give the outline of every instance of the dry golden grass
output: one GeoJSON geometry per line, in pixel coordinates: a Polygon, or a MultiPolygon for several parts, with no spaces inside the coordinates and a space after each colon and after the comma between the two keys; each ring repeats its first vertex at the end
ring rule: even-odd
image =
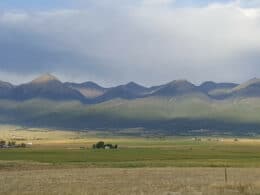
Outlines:
{"type": "Polygon", "coordinates": [[[72,169],[48,169],[44,170],[16,171],[0,171],[0,194],[20,195],[41,194],[129,194],[165,194],[174,195],[205,194],[210,195],[219,194],[224,195],[241,194],[250,194],[255,195],[260,193],[260,169],[252,168],[239,169],[231,168],[228,169],[228,184],[224,180],[224,168],[139,168],[135,169],[109,168],[74,168],[72,169]]]}

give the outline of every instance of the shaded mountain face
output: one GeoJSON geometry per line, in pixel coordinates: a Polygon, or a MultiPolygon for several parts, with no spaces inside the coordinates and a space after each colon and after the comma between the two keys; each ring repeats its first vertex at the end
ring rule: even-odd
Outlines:
{"type": "Polygon", "coordinates": [[[93,82],[88,81],[90,82],[79,83],[81,84],[76,83],[72,83],[68,82],[64,85],[72,89],[79,91],[85,97],[90,99],[98,97],[104,94],[107,90],[108,89],[104,88],[93,82]]]}
{"type": "Polygon", "coordinates": [[[160,87],[153,93],[150,95],[157,96],[169,96],[167,97],[176,96],[191,94],[196,93],[201,93],[199,89],[196,86],[189,82],[185,80],[176,80],[164,85],[163,85],[160,87]]]}
{"type": "Polygon", "coordinates": [[[49,74],[47,74],[39,77],[28,83],[24,84],[18,86],[13,88],[11,91],[10,96],[11,99],[20,100],[26,100],[36,98],[44,98],[54,100],[75,100],[84,101],[84,96],[77,91],[73,89],[67,87],[55,77],[49,74]]]}

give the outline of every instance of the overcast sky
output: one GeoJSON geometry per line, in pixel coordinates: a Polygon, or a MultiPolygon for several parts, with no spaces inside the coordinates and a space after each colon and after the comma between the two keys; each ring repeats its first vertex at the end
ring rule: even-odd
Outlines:
{"type": "Polygon", "coordinates": [[[167,82],[178,79],[186,79],[196,83],[208,80],[242,82],[253,77],[260,77],[260,0],[254,0],[113,0],[0,0],[0,80],[9,81],[15,83],[25,82],[43,73],[53,73],[64,81],[73,81],[78,82],[91,80],[107,86],[134,81],[148,86],[167,82]]]}

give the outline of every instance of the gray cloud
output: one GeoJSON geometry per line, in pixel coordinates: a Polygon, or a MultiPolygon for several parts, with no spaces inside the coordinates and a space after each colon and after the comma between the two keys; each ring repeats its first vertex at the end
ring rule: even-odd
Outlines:
{"type": "Polygon", "coordinates": [[[95,80],[107,85],[122,83],[132,80],[149,85],[166,82],[174,79],[185,78],[195,82],[206,80],[227,81],[243,81],[251,77],[260,76],[260,72],[258,73],[260,45],[259,39],[260,29],[260,8],[242,8],[239,2],[224,4],[212,4],[208,6],[194,8],[190,7],[179,8],[174,6],[174,0],[157,0],[149,1],[145,0],[140,3],[132,3],[116,4],[108,0],[79,9],[69,10],[56,10],[41,12],[32,12],[24,11],[10,12],[6,11],[0,14],[0,78],[18,82],[23,81],[43,72],[52,72],[63,78],[76,81],[95,80]]]}

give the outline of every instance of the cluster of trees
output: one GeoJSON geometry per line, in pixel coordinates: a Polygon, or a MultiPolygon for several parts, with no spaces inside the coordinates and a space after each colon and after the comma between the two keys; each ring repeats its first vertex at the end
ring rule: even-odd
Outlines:
{"type": "Polygon", "coordinates": [[[0,148],[9,148],[20,147],[25,148],[26,146],[26,144],[24,143],[18,144],[17,145],[15,141],[9,141],[7,142],[3,140],[0,140],[0,148]]]}
{"type": "Polygon", "coordinates": [[[95,144],[93,144],[92,148],[95,149],[117,149],[118,147],[118,145],[116,144],[114,145],[110,144],[106,144],[102,141],[100,141],[95,144]]]}

